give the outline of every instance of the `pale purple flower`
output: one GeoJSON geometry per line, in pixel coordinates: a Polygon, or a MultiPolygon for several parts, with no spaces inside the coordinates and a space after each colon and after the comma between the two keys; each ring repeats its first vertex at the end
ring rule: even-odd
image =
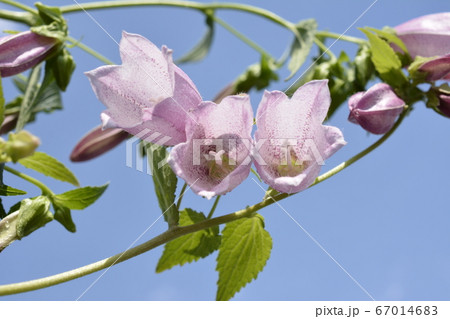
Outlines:
{"type": "Polygon", "coordinates": [[[187,141],[175,146],[170,153],[168,161],[175,173],[186,181],[194,192],[209,199],[214,196],[224,194],[230,191],[240,184],[249,175],[251,164],[250,154],[252,142],[251,135],[253,120],[253,113],[248,95],[227,96],[218,104],[211,102],[203,102],[192,114],[194,120],[187,122],[186,131],[187,141]]]}
{"type": "Polygon", "coordinates": [[[290,100],[284,93],[279,91],[265,92],[257,112],[256,123],[258,128],[255,134],[254,163],[261,178],[275,190],[285,193],[292,193],[302,191],[311,185],[319,174],[323,161],[331,156],[345,144],[342,132],[336,127],[322,125],[328,111],[331,101],[330,94],[327,84],[328,80],[310,81],[298,89],[290,100]]]}
{"type": "Polygon", "coordinates": [[[92,159],[108,151],[127,139],[130,135],[128,133],[120,129],[116,128],[104,129],[103,130],[101,126],[97,126],[85,135],[77,144],[73,150],[70,156],[70,160],[74,162],[78,162],[85,161],[92,159]]]}
{"type": "Polygon", "coordinates": [[[398,116],[402,112],[405,105],[405,102],[396,95],[390,86],[384,83],[378,83],[365,92],[359,92],[351,96],[348,103],[350,111],[349,117],[349,121],[358,124],[366,130],[374,134],[383,134],[390,130],[394,124],[398,116]]]}
{"type": "Polygon", "coordinates": [[[2,77],[6,77],[18,74],[37,65],[51,55],[57,48],[59,43],[57,39],[36,34],[30,31],[26,31],[11,35],[0,38],[0,74],[2,77]]]}
{"type": "Polygon", "coordinates": [[[446,80],[450,80],[450,54],[446,54],[448,55],[438,57],[428,61],[422,64],[417,70],[427,73],[426,80],[429,81],[446,80]]]}
{"type": "Polygon", "coordinates": [[[427,57],[440,56],[445,55],[450,53],[450,12],[444,12],[422,16],[408,21],[394,28],[399,38],[405,43],[410,55],[413,59],[417,56],[427,57]]]}
{"type": "Polygon", "coordinates": [[[190,120],[190,114],[198,105],[201,101],[201,97],[193,83],[185,73],[172,62],[172,51],[163,45],[161,51],[151,42],[140,35],[123,32],[122,39],[120,43],[120,50],[122,65],[118,66],[103,66],[92,71],[86,73],[98,98],[109,109],[100,114],[104,128],[121,128],[131,134],[136,135],[146,132],[156,132],[169,138],[163,145],[174,145],[186,141],[185,126],[190,120]]]}

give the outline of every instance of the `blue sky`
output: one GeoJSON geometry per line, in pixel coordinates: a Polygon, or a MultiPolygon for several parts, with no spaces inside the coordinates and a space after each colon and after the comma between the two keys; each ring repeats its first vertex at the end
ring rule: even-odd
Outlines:
{"type": "MultiPolygon", "coordinates": [[[[368,296],[348,275],[352,277],[377,300],[448,300],[450,296],[450,220],[448,204],[450,172],[447,162],[450,155],[450,121],[425,108],[424,104],[416,104],[415,109],[395,134],[375,152],[324,183],[281,202],[283,206],[349,274],[346,273],[277,206],[273,205],[261,211],[274,244],[271,257],[259,277],[235,296],[234,300],[370,300],[368,296]]],[[[75,47],[72,51],[78,65],[71,84],[63,96],[65,110],[49,115],[42,115],[27,128],[42,139],[41,150],[61,160],[76,174],[83,186],[111,183],[109,189],[99,201],[84,211],[73,212],[78,231],[72,235],[55,221],[0,253],[0,284],[22,281],[58,273],[96,261],[126,249],[160,214],[150,176],[125,165],[125,143],[103,156],[86,163],[71,163],[68,158],[76,142],[90,129],[99,124],[99,114],[105,108],[96,99],[83,73],[103,64],[75,47]]],[[[162,247],[111,268],[80,300],[214,300],[216,287],[215,254],[197,262],[156,274],[154,269],[162,251],[162,247]]],[[[165,44],[174,50],[174,57],[181,57],[204,32],[204,19],[198,12],[179,8],[157,8],[149,7],[92,12],[93,17],[118,41],[122,30],[141,34],[159,46],[165,44]]],[[[259,55],[218,25],[212,50],[203,62],[181,66],[196,84],[204,99],[210,99],[249,65],[259,60],[259,55]]],[[[268,9],[293,22],[316,17],[320,30],[344,32],[374,1],[255,1],[241,1],[268,9]]],[[[347,35],[364,37],[357,27],[370,26],[380,28],[386,25],[393,26],[422,15],[450,10],[446,1],[378,1],[348,30],[347,35]]],[[[220,11],[219,16],[251,38],[275,56],[281,55],[292,37],[288,32],[266,20],[240,12],[220,11]]],[[[71,35],[96,49],[115,62],[120,63],[117,45],[85,13],[67,15],[71,35]]],[[[377,140],[359,127],[347,121],[348,111],[345,104],[329,122],[342,130],[348,144],[325,164],[323,172],[354,155],[377,140]]],[[[5,300],[76,300],[101,274],[97,273],[61,285],[33,292],[1,298],[5,300]]],[[[223,197],[215,215],[225,214],[260,201],[264,194],[250,177],[231,193],[223,197]]],[[[190,192],[184,197],[183,206],[207,213],[213,203],[190,192]]],[[[36,189],[5,173],[6,184],[37,194],[36,189]]],[[[165,230],[167,225],[161,219],[138,242],[143,242],[165,230]]],[[[56,192],[67,191],[69,187],[29,172],[44,181],[56,192]]],[[[356,48],[352,45],[338,43],[331,49],[336,53],[343,49],[353,53],[356,48]]],[[[262,92],[251,92],[251,98],[255,112],[262,92]]],[[[289,85],[281,80],[269,88],[284,90],[289,85]]],[[[5,84],[5,95],[11,99],[15,94],[10,84],[5,84]]],[[[19,29],[23,26],[2,23],[1,29],[19,29]]],[[[71,1],[47,1],[50,5],[75,3],[71,1]]],[[[283,68],[280,79],[289,73],[283,68]]]]}

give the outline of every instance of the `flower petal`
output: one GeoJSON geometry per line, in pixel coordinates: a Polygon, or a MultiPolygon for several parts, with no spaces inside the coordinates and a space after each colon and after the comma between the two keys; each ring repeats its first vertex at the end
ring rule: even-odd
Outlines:
{"type": "Polygon", "coordinates": [[[450,54],[446,54],[448,55],[438,57],[422,64],[419,68],[420,71],[427,73],[427,81],[436,81],[442,79],[447,79],[450,75],[450,54]]]}
{"type": "Polygon", "coordinates": [[[319,173],[324,160],[330,156],[345,144],[342,133],[338,128],[321,125],[326,115],[331,101],[326,79],[320,81],[312,81],[299,88],[290,100],[283,92],[265,92],[257,113],[257,124],[258,128],[255,134],[255,152],[254,162],[257,170],[262,179],[273,188],[281,192],[288,193],[298,192],[308,187],[312,184],[319,173]]]}
{"type": "Polygon", "coordinates": [[[251,133],[253,118],[249,97],[245,96],[231,96],[224,98],[219,105],[212,102],[204,102],[192,113],[193,121],[189,122],[186,128],[187,142],[176,145],[170,153],[168,161],[175,173],[189,184],[194,192],[202,196],[209,198],[229,192],[243,181],[249,175],[251,162],[248,158],[251,150],[251,133]]]}
{"type": "Polygon", "coordinates": [[[412,58],[418,56],[429,57],[443,55],[450,53],[450,12],[446,12],[444,13],[432,14],[419,17],[408,21],[394,28],[398,36],[405,44],[412,58]]]}

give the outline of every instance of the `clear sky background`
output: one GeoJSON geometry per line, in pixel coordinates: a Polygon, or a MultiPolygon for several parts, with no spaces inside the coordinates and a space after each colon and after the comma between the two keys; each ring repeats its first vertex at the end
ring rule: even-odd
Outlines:
{"type": "MultiPolygon", "coordinates": [[[[450,119],[444,118],[416,103],[415,110],[387,142],[370,155],[324,183],[281,202],[282,206],[377,300],[448,300],[450,296],[450,211],[449,207],[450,173],[450,119]]],[[[95,97],[83,73],[103,64],[75,47],[72,51],[77,63],[77,68],[67,92],[63,96],[65,109],[50,115],[42,114],[27,128],[42,139],[41,150],[61,160],[76,174],[83,186],[111,184],[99,201],[84,211],[72,212],[78,231],[74,234],[68,232],[56,221],[5,249],[0,255],[0,285],[51,275],[91,263],[124,250],[161,215],[149,176],[125,165],[125,143],[103,156],[86,163],[70,163],[69,155],[76,142],[89,130],[100,123],[99,116],[104,107],[95,97]]],[[[257,279],[235,296],[234,300],[369,300],[368,295],[275,204],[261,211],[273,240],[272,254],[264,270],[257,279]]],[[[218,275],[215,269],[216,253],[203,260],[156,274],[155,268],[162,251],[161,247],[111,268],[80,300],[214,300],[218,275]]],[[[196,11],[177,8],[148,7],[93,11],[92,15],[119,42],[122,30],[143,35],[159,46],[164,44],[173,49],[175,57],[180,57],[192,47],[204,32],[204,17],[196,11]]],[[[181,66],[196,84],[204,99],[209,100],[249,65],[259,60],[259,55],[218,25],[212,49],[204,62],[181,66]]],[[[270,10],[293,22],[316,17],[320,29],[340,33],[345,31],[374,1],[249,1],[241,1],[270,10]]],[[[380,28],[386,25],[393,26],[422,15],[450,10],[449,1],[393,1],[379,0],[346,34],[364,37],[356,27],[370,26],[380,28]]],[[[275,56],[280,56],[292,39],[291,34],[277,25],[255,16],[235,11],[219,11],[219,16],[251,38],[275,56]]],[[[118,46],[85,13],[67,14],[71,35],[96,49],[115,62],[120,63],[118,46]]],[[[322,173],[354,155],[375,141],[377,137],[368,135],[362,128],[347,121],[348,110],[345,104],[328,123],[342,129],[348,144],[325,164],[322,173]]],[[[95,274],[43,290],[1,298],[5,300],[76,300],[101,274],[95,274]]],[[[264,193],[249,177],[244,183],[222,199],[215,215],[225,214],[260,201],[264,193]]],[[[207,213],[213,203],[188,192],[182,205],[207,213]]],[[[4,172],[7,185],[26,189],[30,195],[38,195],[37,189],[4,172]]],[[[161,218],[141,239],[140,244],[165,230],[166,225],[161,218]]],[[[29,172],[44,181],[56,192],[70,190],[68,186],[29,172]]],[[[353,54],[356,46],[338,43],[332,49],[337,55],[342,48],[353,54]]],[[[250,92],[255,112],[262,92],[250,92]]],[[[24,27],[2,21],[0,29],[20,29],[24,27]]],[[[269,88],[283,90],[290,84],[280,80],[269,88]]],[[[5,83],[5,94],[9,99],[16,95],[11,85],[5,83]]],[[[75,3],[67,0],[45,2],[50,5],[75,3]]],[[[289,73],[284,68],[279,75],[282,80],[289,73]]]]}

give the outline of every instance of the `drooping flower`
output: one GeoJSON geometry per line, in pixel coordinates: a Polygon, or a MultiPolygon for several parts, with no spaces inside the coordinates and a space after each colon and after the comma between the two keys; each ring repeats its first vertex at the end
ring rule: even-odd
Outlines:
{"type": "Polygon", "coordinates": [[[440,56],[445,55],[450,53],[450,12],[432,14],[419,17],[408,21],[394,28],[398,37],[405,43],[410,55],[413,59],[417,56],[427,57],[440,56]]]}
{"type": "Polygon", "coordinates": [[[193,83],[185,73],[172,62],[172,51],[163,45],[161,51],[151,42],[140,35],[123,32],[122,39],[120,43],[120,50],[122,65],[118,66],[103,66],[92,71],[86,73],[98,98],[108,109],[101,114],[103,128],[120,128],[134,135],[141,135],[146,132],[156,132],[167,137],[163,145],[174,145],[186,141],[185,126],[191,119],[191,113],[201,101],[201,97],[193,83]]]}
{"type": "Polygon", "coordinates": [[[405,102],[396,95],[390,86],[384,83],[378,83],[365,92],[359,92],[351,96],[348,103],[349,105],[350,112],[348,120],[353,123],[358,124],[370,133],[377,134],[383,134],[390,130],[394,124],[398,115],[402,112],[405,105],[405,102]]]}
{"type": "Polygon", "coordinates": [[[92,130],[85,135],[77,144],[73,150],[70,156],[70,160],[74,162],[78,162],[85,161],[92,159],[108,151],[127,139],[129,136],[129,134],[121,129],[116,128],[104,129],[100,126],[98,126],[92,130]]]}
{"type": "Polygon", "coordinates": [[[331,156],[345,144],[342,132],[337,127],[321,125],[325,118],[331,102],[330,95],[327,84],[328,80],[310,81],[298,89],[290,100],[284,93],[279,91],[265,92],[258,109],[256,118],[257,130],[255,134],[254,161],[257,171],[263,180],[278,192],[291,193],[298,192],[305,189],[311,185],[319,174],[323,161],[331,156]]]}
{"type": "Polygon", "coordinates": [[[31,68],[43,61],[58,49],[59,40],[55,38],[43,36],[29,31],[26,31],[11,35],[0,38],[0,74],[2,77],[6,77],[18,74],[31,68]]]}
{"type": "Polygon", "coordinates": [[[168,161],[174,172],[188,183],[194,192],[209,199],[214,196],[227,193],[240,184],[249,175],[251,163],[250,154],[252,142],[251,133],[253,121],[253,113],[248,95],[227,96],[218,104],[211,102],[202,102],[192,114],[194,119],[188,122],[186,128],[187,141],[175,146],[170,153],[168,161]]]}

